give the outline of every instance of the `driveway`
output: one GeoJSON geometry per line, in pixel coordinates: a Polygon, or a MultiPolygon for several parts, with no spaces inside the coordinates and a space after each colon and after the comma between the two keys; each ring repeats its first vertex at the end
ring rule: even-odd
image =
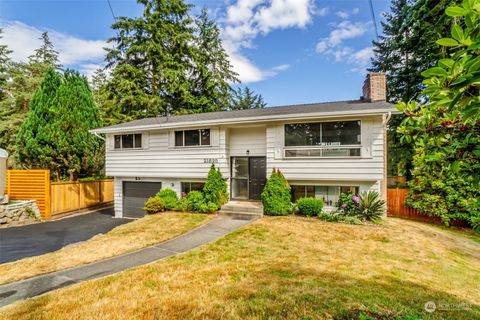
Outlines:
{"type": "Polygon", "coordinates": [[[132,221],[128,219],[117,219],[113,218],[113,208],[106,208],[89,213],[53,221],[42,223],[10,228],[0,229],[0,263],[5,263],[58,250],[66,245],[86,240],[98,234],[105,233],[117,226],[132,221]]]}

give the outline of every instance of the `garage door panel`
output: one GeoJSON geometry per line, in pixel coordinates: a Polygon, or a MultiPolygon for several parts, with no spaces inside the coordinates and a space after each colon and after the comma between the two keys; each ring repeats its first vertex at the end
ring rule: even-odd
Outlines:
{"type": "Polygon", "coordinates": [[[155,195],[161,188],[161,182],[127,182],[127,181],[123,183],[123,217],[138,218],[145,216],[145,212],[143,209],[145,201],[149,198],[155,195]]]}

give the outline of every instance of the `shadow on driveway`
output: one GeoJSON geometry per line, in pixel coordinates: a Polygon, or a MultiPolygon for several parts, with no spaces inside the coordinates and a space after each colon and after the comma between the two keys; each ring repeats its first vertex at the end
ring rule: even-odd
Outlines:
{"type": "Polygon", "coordinates": [[[98,234],[105,233],[117,226],[132,221],[128,219],[117,219],[113,218],[114,213],[113,208],[104,208],[93,212],[59,220],[10,228],[0,229],[0,263],[5,263],[58,250],[66,245],[86,240],[98,234]]]}

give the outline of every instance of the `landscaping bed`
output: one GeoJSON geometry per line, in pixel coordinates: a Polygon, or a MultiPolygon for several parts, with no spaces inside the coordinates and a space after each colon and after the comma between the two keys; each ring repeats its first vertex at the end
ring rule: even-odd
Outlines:
{"type": "Polygon", "coordinates": [[[390,218],[379,224],[350,225],[341,223],[329,223],[313,218],[290,216],[286,217],[265,217],[215,242],[185,254],[98,280],[91,281],[10,306],[2,310],[0,319],[100,319],[230,319],[458,319],[480,319],[480,294],[478,290],[480,257],[480,243],[477,235],[404,220],[390,218]],[[432,313],[425,311],[425,304],[432,300],[438,308],[432,313]]]}
{"type": "Polygon", "coordinates": [[[86,241],[69,245],[57,251],[42,255],[23,259],[10,263],[0,264],[0,284],[8,283],[39,275],[85,264],[133,251],[168,240],[185,233],[212,219],[214,215],[166,212],[160,214],[148,215],[141,219],[117,227],[105,234],[98,235],[86,241]]]}

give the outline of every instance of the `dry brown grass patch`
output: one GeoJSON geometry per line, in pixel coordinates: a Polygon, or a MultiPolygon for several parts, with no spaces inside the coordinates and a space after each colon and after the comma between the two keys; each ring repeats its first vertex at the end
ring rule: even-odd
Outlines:
{"type": "Polygon", "coordinates": [[[373,315],[380,315],[383,319],[412,317],[409,319],[469,319],[480,318],[480,294],[478,290],[480,257],[480,244],[419,223],[390,219],[381,225],[358,226],[323,222],[311,219],[287,217],[283,218],[264,218],[213,243],[185,254],[109,277],[70,287],[4,309],[0,319],[270,319],[321,319],[342,318],[364,312],[373,315]],[[466,303],[472,306],[472,310],[456,311],[440,311],[430,315],[423,310],[424,303],[429,300],[453,304],[466,303]]]}
{"type": "Polygon", "coordinates": [[[13,262],[0,265],[0,284],[3,284],[39,275],[89,263],[133,251],[176,237],[190,230],[211,219],[214,216],[208,215],[168,212],[163,214],[148,215],[143,218],[117,227],[105,234],[98,235],[86,241],[69,245],[57,251],[38,256],[26,258],[13,262]]]}

